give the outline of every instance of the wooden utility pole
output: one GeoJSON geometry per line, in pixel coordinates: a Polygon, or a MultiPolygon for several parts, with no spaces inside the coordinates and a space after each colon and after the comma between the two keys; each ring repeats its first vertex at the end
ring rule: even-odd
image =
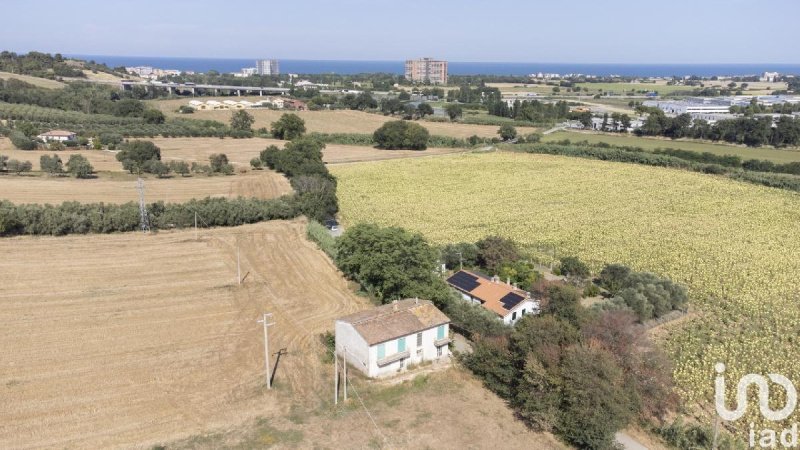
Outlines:
{"type": "Polygon", "coordinates": [[[198,236],[197,217],[197,213],[195,210],[194,217],[194,221],[195,237],[196,242],[198,240],[198,236]]]}
{"type": "Polygon", "coordinates": [[[334,377],[334,404],[337,405],[338,403],[338,369],[338,356],[334,350],[334,360],[335,364],[334,377]]]}
{"type": "Polygon", "coordinates": [[[240,258],[240,253],[238,241],[237,242],[237,282],[240,286],[242,281],[241,279],[240,258]]]}
{"type": "Polygon", "coordinates": [[[258,320],[257,323],[263,323],[264,342],[265,358],[266,380],[267,389],[271,389],[271,378],[269,358],[268,330],[268,327],[274,325],[274,322],[270,323],[269,320],[273,315],[270,313],[264,313],[262,320],[258,320]]]}

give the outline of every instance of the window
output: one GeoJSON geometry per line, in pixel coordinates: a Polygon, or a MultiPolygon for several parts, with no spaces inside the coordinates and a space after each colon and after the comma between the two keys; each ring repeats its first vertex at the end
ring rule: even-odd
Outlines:
{"type": "Polygon", "coordinates": [[[419,333],[417,333],[417,347],[422,347],[423,337],[421,332],[419,333]]]}
{"type": "Polygon", "coordinates": [[[379,360],[385,358],[385,344],[383,343],[379,344],[378,343],[377,352],[377,359],[379,360]]]}
{"type": "Polygon", "coordinates": [[[440,340],[445,338],[445,327],[444,325],[440,325],[437,329],[437,340],[440,340]]]}
{"type": "Polygon", "coordinates": [[[512,321],[515,320],[516,320],[517,314],[516,310],[515,312],[512,313],[512,321]]]}
{"type": "Polygon", "coordinates": [[[443,352],[443,348],[444,347],[440,346],[438,347],[437,348],[437,357],[441,357],[443,352]]]}
{"type": "Polygon", "coordinates": [[[521,310],[521,314],[523,317],[526,313],[526,310],[524,309],[521,310]]]}
{"type": "Polygon", "coordinates": [[[406,349],[406,338],[404,337],[402,337],[398,339],[398,353],[404,352],[406,349]]]}

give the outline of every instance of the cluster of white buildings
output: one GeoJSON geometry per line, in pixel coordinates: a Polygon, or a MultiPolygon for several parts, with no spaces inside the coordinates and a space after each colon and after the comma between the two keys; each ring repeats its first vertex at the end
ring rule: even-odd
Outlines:
{"type": "MultiPolygon", "coordinates": [[[[160,77],[181,75],[179,74],[183,73],[179,70],[171,69],[161,69],[148,66],[138,66],[134,67],[127,67],[125,68],[128,73],[139,76],[139,77],[154,80],[160,77]]],[[[186,74],[191,75],[195,73],[187,70],[186,74]]]]}
{"type": "Polygon", "coordinates": [[[265,108],[276,109],[285,109],[304,110],[308,108],[305,103],[301,101],[277,96],[272,97],[266,97],[262,100],[255,101],[243,100],[209,100],[205,101],[197,100],[192,100],[187,105],[196,110],[226,110],[249,109],[265,108]]]}
{"type": "Polygon", "coordinates": [[[666,114],[670,116],[676,116],[682,114],[690,114],[693,119],[702,119],[712,123],[721,120],[731,119],[736,116],[729,111],[732,106],[746,107],[754,101],[761,106],[775,106],[787,103],[794,104],[800,103],[800,96],[778,95],[764,95],[762,96],[733,96],[708,98],[698,97],[681,100],[650,100],[643,102],[643,106],[659,108],[666,114]]]}

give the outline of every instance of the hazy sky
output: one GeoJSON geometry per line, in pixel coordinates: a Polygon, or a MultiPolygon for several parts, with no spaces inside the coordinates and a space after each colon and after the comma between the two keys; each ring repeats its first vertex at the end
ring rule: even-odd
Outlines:
{"type": "Polygon", "coordinates": [[[398,60],[409,57],[430,56],[457,61],[615,63],[800,63],[797,26],[800,15],[800,0],[655,0],[491,1],[461,0],[295,0],[269,1],[143,0],[127,1],[99,0],[1,0],[0,48],[21,52],[35,50],[73,54],[137,56],[162,56],[305,59],[398,60]]]}

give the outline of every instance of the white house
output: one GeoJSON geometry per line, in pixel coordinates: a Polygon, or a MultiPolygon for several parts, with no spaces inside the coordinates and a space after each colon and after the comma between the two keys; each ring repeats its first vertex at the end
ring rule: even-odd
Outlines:
{"type": "Polygon", "coordinates": [[[503,283],[496,276],[491,279],[465,270],[460,270],[447,279],[448,284],[458,291],[465,300],[478,304],[498,315],[506,324],[513,324],[527,314],[538,314],[540,310],[540,304],[538,300],[532,298],[530,293],[519,289],[509,283],[503,283]]]}
{"type": "Polygon", "coordinates": [[[74,132],[63,130],[52,130],[45,133],[38,135],[37,138],[41,140],[46,142],[59,141],[61,142],[66,141],[75,141],[77,136],[74,132]]]}
{"type": "Polygon", "coordinates": [[[429,301],[416,299],[406,299],[339,318],[335,323],[335,346],[337,355],[346,355],[347,362],[370,377],[385,377],[405,370],[409,364],[417,364],[424,361],[449,361],[449,326],[450,320],[429,301]]]}

